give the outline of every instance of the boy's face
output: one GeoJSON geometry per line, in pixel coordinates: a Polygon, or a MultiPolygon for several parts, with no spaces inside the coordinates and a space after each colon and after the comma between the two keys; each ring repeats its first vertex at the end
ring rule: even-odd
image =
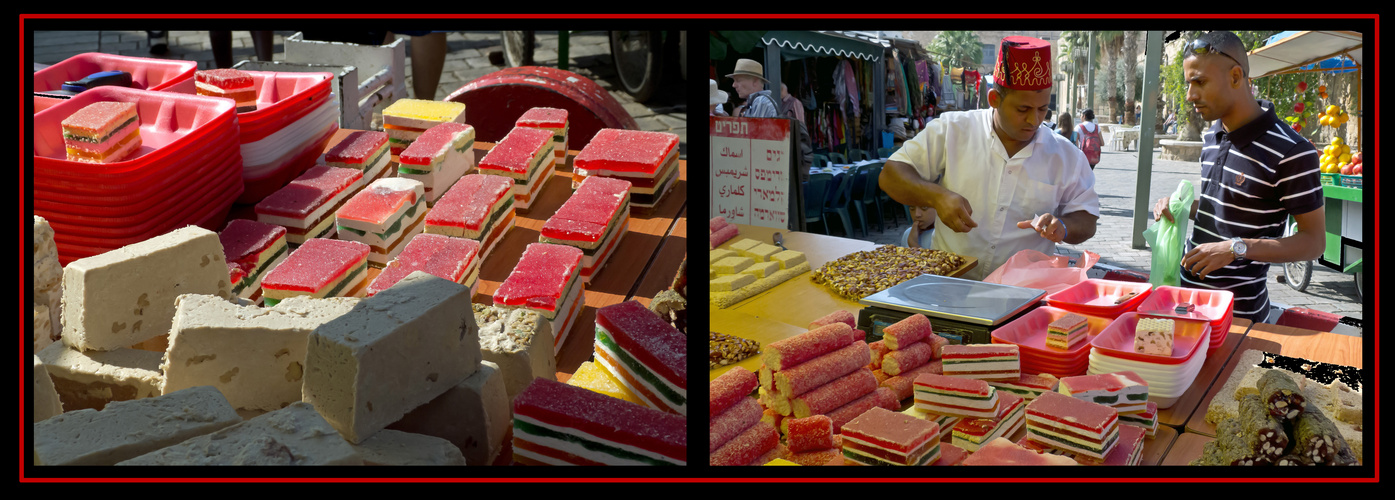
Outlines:
{"type": "Polygon", "coordinates": [[[911,207],[912,216],[917,225],[920,230],[925,230],[930,228],[934,221],[933,209],[929,207],[911,207]]]}

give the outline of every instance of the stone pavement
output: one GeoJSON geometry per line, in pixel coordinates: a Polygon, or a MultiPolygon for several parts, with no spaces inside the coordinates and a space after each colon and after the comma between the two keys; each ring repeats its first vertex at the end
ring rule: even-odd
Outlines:
{"type": "MultiPolygon", "coordinates": [[[[591,79],[608,91],[636,121],[641,129],[679,134],[681,158],[686,159],[686,87],[681,79],[669,79],[649,103],[636,103],[621,86],[611,61],[607,32],[603,31],[571,32],[569,43],[569,70],[591,79]]],[[[150,55],[147,34],[143,31],[101,31],[64,31],[42,31],[34,33],[34,63],[46,65],[55,64],[80,53],[99,52],[131,56],[197,61],[201,70],[216,68],[207,31],[169,31],[169,53],[160,56],[150,55]]],[[[503,68],[490,63],[489,52],[501,50],[501,37],[498,31],[463,31],[447,33],[448,51],[435,99],[440,100],[475,79],[503,68]]],[[[538,31],[536,35],[535,65],[556,67],[558,60],[558,32],[538,31]]],[[[234,62],[256,58],[248,31],[232,31],[234,62]]],[[[295,31],[275,31],[273,38],[273,60],[283,60],[285,38],[294,35],[295,31]]],[[[400,36],[408,39],[406,88],[412,93],[410,37],[400,36]]]]}
{"type": "MultiPolygon", "coordinates": [[[[1138,155],[1138,151],[1114,151],[1106,146],[1096,170],[1096,189],[1101,199],[1101,216],[1095,237],[1080,245],[1058,245],[1058,253],[1078,257],[1083,249],[1101,255],[1100,265],[1150,273],[1151,253],[1149,249],[1137,250],[1131,247],[1138,155]]],[[[1271,265],[1268,284],[1272,304],[1281,307],[1304,307],[1360,319],[1363,315],[1363,303],[1357,292],[1353,276],[1334,271],[1320,264],[1314,264],[1311,281],[1304,292],[1298,292],[1282,282],[1283,270],[1280,265],[1271,265]]],[[[1172,193],[1180,180],[1185,179],[1197,184],[1200,178],[1200,163],[1158,160],[1161,149],[1154,149],[1153,172],[1148,205],[1149,211],[1156,200],[1172,193]]],[[[892,222],[888,213],[881,233],[873,229],[868,236],[858,238],[885,244],[899,244],[907,226],[904,215],[898,227],[888,227],[892,222]]],[[[839,235],[836,222],[832,228],[835,235],[839,235]]],[[[1270,321],[1277,320],[1278,315],[1272,315],[1270,321]]]]}

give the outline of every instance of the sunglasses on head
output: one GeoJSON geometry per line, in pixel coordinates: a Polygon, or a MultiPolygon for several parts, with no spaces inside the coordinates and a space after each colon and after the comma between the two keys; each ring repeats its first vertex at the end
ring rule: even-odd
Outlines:
{"type": "Polygon", "coordinates": [[[1242,68],[1242,72],[1247,72],[1246,66],[1238,61],[1239,60],[1219,48],[1212,45],[1204,39],[1198,39],[1192,41],[1187,47],[1186,51],[1199,55],[1210,53],[1220,54],[1229,58],[1242,68]]]}

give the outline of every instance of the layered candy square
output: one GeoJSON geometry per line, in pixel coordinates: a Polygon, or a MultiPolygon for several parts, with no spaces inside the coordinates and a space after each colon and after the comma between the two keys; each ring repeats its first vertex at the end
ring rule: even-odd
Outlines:
{"type": "Polygon", "coordinates": [[[349,168],[359,170],[367,183],[387,175],[390,161],[387,133],[374,131],[354,131],[327,151],[324,156],[325,164],[332,167],[349,168]]]}
{"type": "Polygon", "coordinates": [[[377,267],[383,267],[400,253],[406,242],[422,230],[424,215],[427,209],[424,198],[424,187],[421,182],[403,178],[383,178],[373,182],[350,198],[335,214],[338,239],[361,242],[370,246],[369,263],[377,267]]]}
{"type": "Polygon", "coordinates": [[[515,225],[514,198],[512,192],[513,180],[506,177],[477,174],[467,174],[451,187],[426,215],[424,232],[480,241],[479,259],[484,260],[507,231],[515,225]]]}
{"type": "Polygon", "coordinates": [[[406,243],[405,247],[382,271],[367,287],[366,293],[369,297],[392,286],[415,271],[422,271],[463,285],[470,289],[471,297],[477,291],[479,264],[478,252],[480,245],[478,241],[433,234],[418,234],[406,243]]]}
{"type": "Polygon", "coordinates": [[[515,126],[537,128],[551,131],[554,135],[553,149],[558,164],[565,164],[568,153],[567,145],[568,141],[568,113],[567,109],[540,107],[536,107],[528,110],[517,120],[515,126]]]}
{"type": "Polygon", "coordinates": [[[1145,412],[1148,401],[1148,382],[1133,371],[1120,371],[1109,373],[1065,377],[1061,378],[1058,389],[1059,393],[1079,399],[1112,407],[1121,414],[1145,412]]]}
{"type": "Polygon", "coordinates": [[[584,304],[584,299],[579,272],[583,255],[580,249],[570,246],[541,243],[532,243],[527,246],[514,268],[493,295],[494,305],[511,308],[522,307],[538,311],[550,322],[554,333],[554,356],[565,342],[572,324],[584,304]]]}
{"type": "Polygon", "coordinates": [[[1049,324],[1046,345],[1050,347],[1067,350],[1086,340],[1088,336],[1088,323],[1086,317],[1073,313],[1068,313],[1049,324]]]}
{"type": "Polygon", "coordinates": [[[1036,466],[1043,465],[1078,465],[1076,461],[1069,457],[1038,451],[1017,445],[1007,438],[994,438],[963,460],[962,466],[999,465],[1036,466]]]}
{"type": "Polygon", "coordinates": [[[135,103],[107,101],[89,104],[61,121],[67,160],[91,163],[113,163],[129,159],[142,145],[139,130],[140,120],[135,103]]]}
{"type": "Polygon", "coordinates": [[[539,194],[542,187],[552,175],[556,159],[552,153],[552,133],[546,130],[526,127],[515,127],[479,161],[479,173],[503,176],[513,179],[514,183],[513,188],[517,210],[526,210],[539,194]]]}
{"type": "Polygon", "coordinates": [[[845,461],[862,465],[929,465],[938,460],[940,455],[939,426],[932,422],[878,407],[873,407],[845,424],[841,428],[843,457],[845,461]]]}
{"type": "Polygon", "coordinates": [[[583,266],[581,272],[583,281],[589,283],[594,275],[605,263],[627,231],[629,219],[629,182],[621,180],[605,178],[588,178],[566,202],[543,225],[540,232],[540,242],[574,246],[583,250],[583,266]]]}
{"type": "Polygon", "coordinates": [[[686,416],[687,408],[686,380],[687,338],[664,319],[637,301],[631,300],[598,309],[596,313],[595,334],[595,359],[649,406],[686,416]]]}
{"type": "Polygon", "coordinates": [[[228,266],[233,295],[257,303],[261,303],[261,281],[266,272],[282,262],[289,253],[285,228],[281,226],[244,219],[232,219],[219,234],[228,266]]]}
{"type": "Polygon", "coordinates": [[[1044,373],[1035,375],[1023,373],[1015,380],[997,380],[989,381],[989,384],[1001,391],[1009,392],[1029,400],[1037,397],[1044,392],[1056,391],[1060,380],[1052,374],[1044,373]]]}
{"type": "Polygon", "coordinates": [[[1000,437],[1009,437],[1023,426],[1026,400],[1011,393],[1000,394],[1001,400],[997,414],[993,418],[977,419],[963,419],[956,424],[953,429],[953,444],[970,452],[976,451],[987,442],[1000,437]]]}
{"type": "Polygon", "coordinates": [[[573,187],[578,187],[586,177],[596,176],[620,178],[631,182],[631,202],[635,207],[650,208],[656,206],[678,177],[678,136],[672,133],[613,129],[601,129],[578,154],[573,162],[573,187]]]}
{"type": "Polygon", "coordinates": [[[1020,374],[1019,349],[1016,344],[967,344],[963,345],[947,345],[942,348],[943,374],[951,376],[988,380],[1017,380],[1020,374]]]}
{"type": "Polygon", "coordinates": [[[309,296],[314,298],[335,297],[361,297],[366,281],[369,246],[359,242],[319,238],[313,238],[306,241],[289,255],[286,260],[266,274],[262,282],[265,306],[274,306],[282,300],[295,296],[309,296]]]}
{"type": "Polygon", "coordinates": [[[258,221],[285,227],[287,242],[298,245],[311,238],[331,238],[335,236],[335,213],[348,199],[364,185],[364,176],[359,170],[351,168],[340,168],[318,165],[309,169],[294,180],[256,204],[254,208],[258,221]]]}
{"type": "Polygon", "coordinates": [[[996,389],[983,380],[972,379],[928,373],[917,376],[913,386],[914,405],[918,408],[929,413],[972,419],[977,418],[994,418],[998,413],[999,399],[996,389]]]}
{"type": "Polygon", "coordinates": [[[515,462],[531,465],[686,465],[687,419],[682,416],[654,409],[545,378],[537,378],[513,400],[513,450],[515,462]]]}
{"type": "Polygon", "coordinates": [[[1028,436],[1031,440],[1047,446],[1100,459],[1105,458],[1112,450],[1119,438],[1118,413],[1111,407],[1078,399],[1055,392],[1047,392],[1030,402],[1026,409],[1028,436]]]}
{"type": "Polygon", "coordinates": [[[252,76],[248,73],[240,70],[229,68],[212,69],[195,72],[195,82],[197,95],[227,98],[235,101],[238,114],[257,110],[257,95],[252,76]]]}
{"type": "Polygon", "coordinates": [[[425,187],[427,202],[433,204],[464,175],[475,167],[475,154],[473,148],[475,140],[475,129],[470,125],[452,122],[432,126],[398,156],[398,173],[400,177],[421,181],[425,187]]]}
{"type": "Polygon", "coordinates": [[[465,113],[466,107],[465,103],[410,99],[399,99],[383,110],[384,129],[387,135],[392,155],[399,155],[427,130],[436,125],[449,122],[465,123],[465,113]]]}
{"type": "Polygon", "coordinates": [[[1148,402],[1145,411],[1136,413],[1122,414],[1119,415],[1120,423],[1123,424],[1139,427],[1145,430],[1148,437],[1152,437],[1156,434],[1158,422],[1158,417],[1157,412],[1158,408],[1156,402],[1148,402]]]}

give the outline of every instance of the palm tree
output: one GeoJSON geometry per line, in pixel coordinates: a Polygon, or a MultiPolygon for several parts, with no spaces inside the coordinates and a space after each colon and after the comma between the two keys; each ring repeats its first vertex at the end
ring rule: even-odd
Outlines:
{"type": "Polygon", "coordinates": [[[1123,51],[1122,55],[1124,59],[1125,99],[1125,122],[1130,126],[1138,125],[1135,121],[1133,111],[1135,104],[1135,94],[1137,82],[1137,55],[1138,37],[1139,31],[1125,31],[1123,39],[1123,51]]]}
{"type": "Polygon", "coordinates": [[[1074,112],[1079,106],[1076,102],[1078,85],[1084,82],[1087,71],[1087,66],[1089,46],[1089,32],[1083,31],[1063,31],[1061,35],[1060,52],[1057,56],[1061,69],[1069,75],[1068,87],[1062,95],[1067,99],[1062,109],[1069,107],[1074,112]]]}
{"type": "Polygon", "coordinates": [[[1117,81],[1116,61],[1122,49],[1122,31],[1099,31],[1095,33],[1103,58],[1102,63],[1105,69],[1103,89],[1104,102],[1109,104],[1109,113],[1104,117],[1111,117],[1119,114],[1119,105],[1117,101],[1118,93],[1116,89],[1117,81]]]}

